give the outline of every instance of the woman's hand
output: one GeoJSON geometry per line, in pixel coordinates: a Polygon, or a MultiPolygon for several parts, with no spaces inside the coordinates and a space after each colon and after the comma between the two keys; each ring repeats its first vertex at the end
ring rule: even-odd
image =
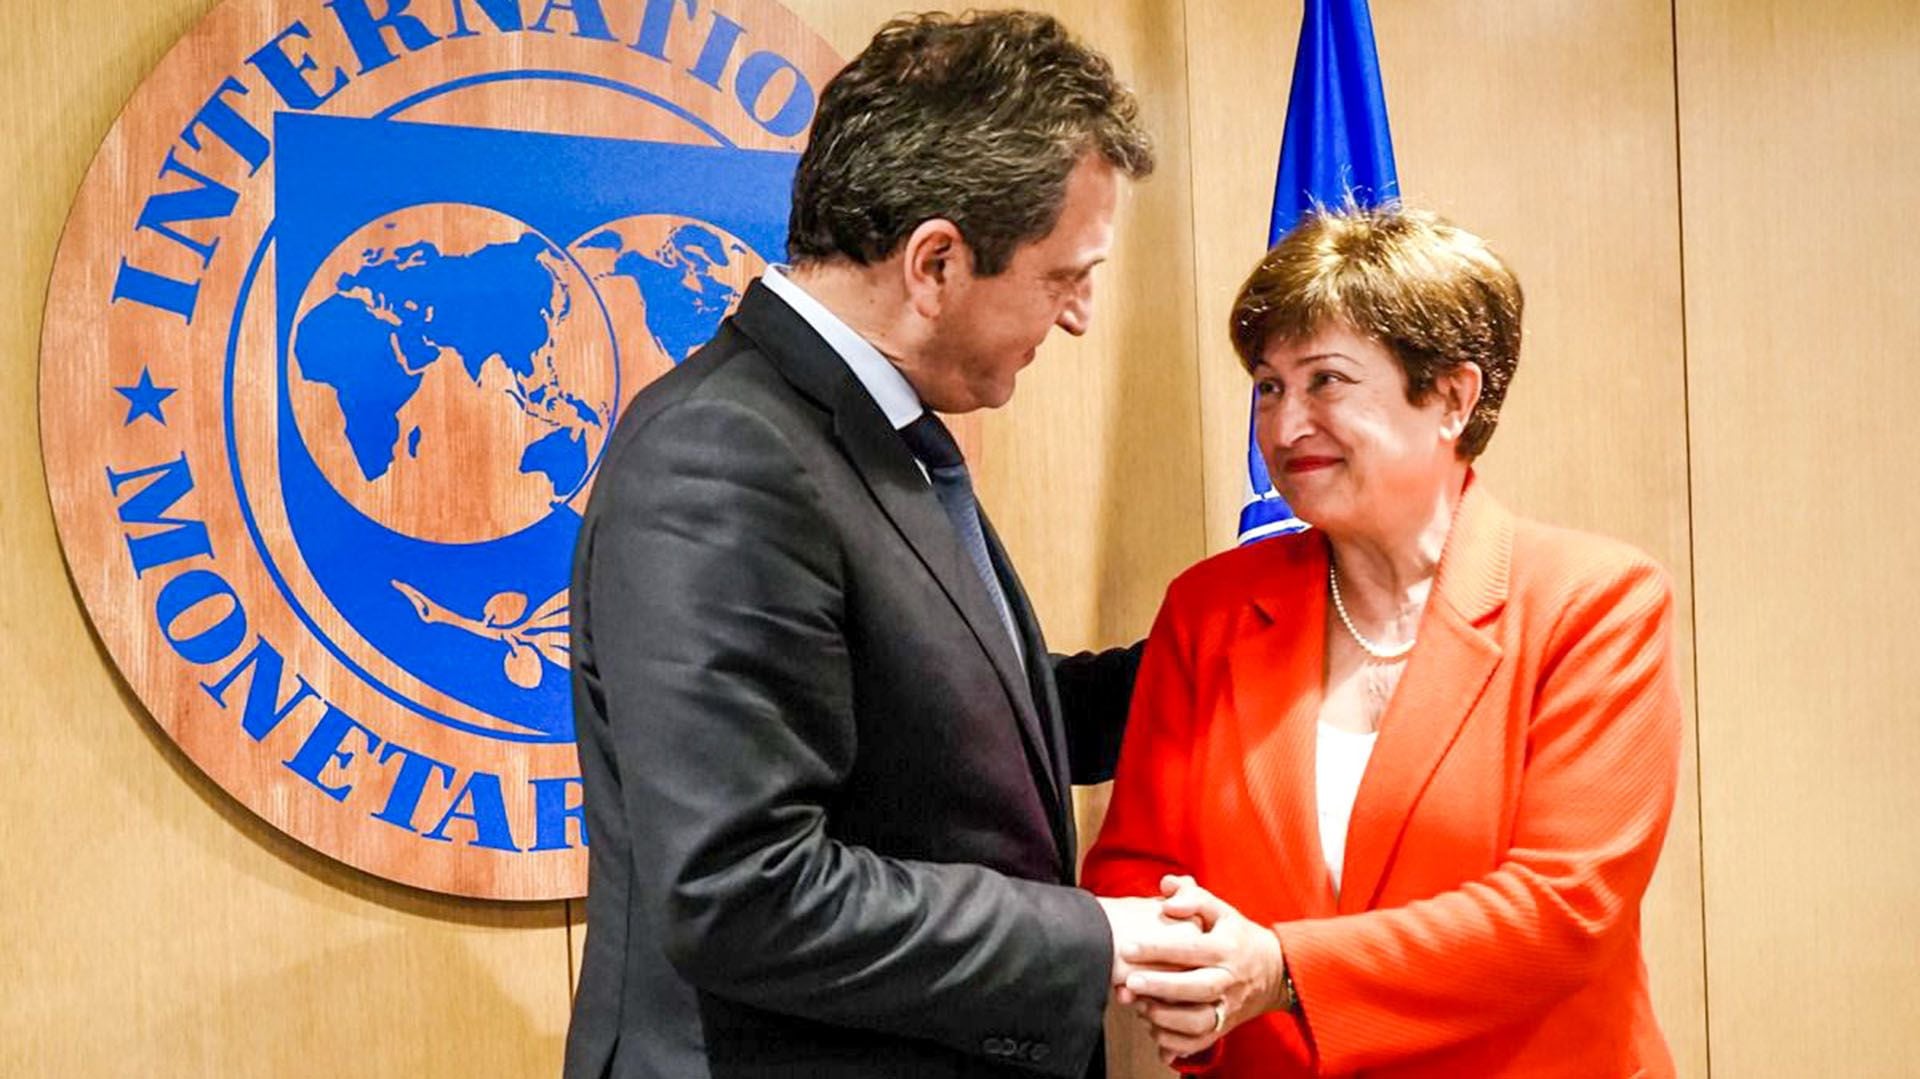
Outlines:
{"type": "Polygon", "coordinates": [[[1170,919],[1197,919],[1206,933],[1190,939],[1154,942],[1127,948],[1122,957],[1133,968],[1117,992],[1120,1003],[1130,1006],[1149,1023],[1163,1063],[1207,1051],[1230,1029],[1277,1006],[1284,975],[1284,959],[1279,939],[1271,929],[1248,920],[1228,904],[1199,886],[1191,877],[1170,875],[1162,879],[1164,915],[1170,919]]]}

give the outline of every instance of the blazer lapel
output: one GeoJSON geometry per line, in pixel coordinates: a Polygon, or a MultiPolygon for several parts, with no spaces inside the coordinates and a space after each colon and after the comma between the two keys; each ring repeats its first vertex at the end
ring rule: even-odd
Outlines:
{"type": "Polygon", "coordinates": [[[1407,668],[1381,720],[1379,738],[1363,778],[1352,813],[1339,905],[1341,914],[1371,909],[1413,808],[1481,696],[1503,653],[1496,640],[1479,628],[1506,603],[1513,519],[1470,477],[1443,555],[1407,668]]]}
{"type": "Polygon", "coordinates": [[[1319,582],[1324,579],[1326,559],[1322,544],[1306,544],[1306,558],[1277,564],[1262,575],[1253,603],[1256,610],[1252,627],[1232,644],[1228,659],[1234,725],[1248,798],[1276,857],[1243,861],[1272,867],[1266,886],[1275,894],[1291,894],[1300,917],[1327,916],[1334,912],[1333,894],[1319,840],[1315,776],[1317,724],[1323,693],[1325,593],[1319,582]]]}
{"type": "Polygon", "coordinates": [[[758,282],[750,287],[732,318],[799,390],[831,412],[834,436],[877,503],[947,596],[990,661],[1014,711],[1042,791],[1057,808],[1063,798],[1056,787],[1042,725],[1036,713],[1031,683],[1021,667],[998,611],[959,542],[953,526],[904,442],[846,365],[804,319],[758,282]]]}

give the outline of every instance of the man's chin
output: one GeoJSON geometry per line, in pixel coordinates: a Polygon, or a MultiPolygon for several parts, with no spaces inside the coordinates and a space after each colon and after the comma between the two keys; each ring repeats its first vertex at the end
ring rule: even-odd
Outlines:
{"type": "Polygon", "coordinates": [[[997,409],[1009,403],[1016,389],[1016,377],[1010,374],[1005,380],[976,387],[976,394],[980,401],[979,407],[997,409]]]}
{"type": "Polygon", "coordinates": [[[936,411],[949,415],[958,415],[985,409],[997,409],[1007,404],[1011,399],[1015,387],[1009,383],[1004,386],[969,386],[963,394],[956,394],[954,399],[937,402],[929,400],[923,402],[936,411]]]}

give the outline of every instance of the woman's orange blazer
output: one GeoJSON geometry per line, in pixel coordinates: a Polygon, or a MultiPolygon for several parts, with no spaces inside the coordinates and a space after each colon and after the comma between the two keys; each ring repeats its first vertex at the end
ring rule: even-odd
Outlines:
{"type": "Polygon", "coordinates": [[[1675,796],[1683,722],[1670,637],[1672,598],[1666,574],[1645,555],[1612,541],[1516,519],[1469,479],[1406,668],[1387,710],[1353,810],[1339,898],[1335,899],[1318,836],[1315,784],[1316,725],[1323,685],[1327,559],[1323,537],[1311,531],[1231,551],[1198,564],[1171,585],[1145,651],[1107,821],[1086,863],[1084,885],[1101,895],[1157,895],[1163,873],[1189,873],[1248,917],[1277,930],[1302,1006],[1298,1016],[1272,1012],[1230,1031],[1205,1069],[1220,1076],[1579,1077],[1671,1076],[1674,1066],[1651,1009],[1640,945],[1640,902],[1656,863],[1675,796]]]}

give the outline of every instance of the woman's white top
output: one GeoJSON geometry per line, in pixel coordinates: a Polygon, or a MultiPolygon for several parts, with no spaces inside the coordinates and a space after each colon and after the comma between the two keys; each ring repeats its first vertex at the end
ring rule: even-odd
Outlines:
{"type": "Polygon", "coordinates": [[[1336,895],[1340,892],[1346,842],[1353,808],[1361,781],[1377,739],[1377,732],[1357,733],[1346,731],[1319,721],[1316,760],[1316,784],[1319,831],[1322,849],[1336,895]]]}

